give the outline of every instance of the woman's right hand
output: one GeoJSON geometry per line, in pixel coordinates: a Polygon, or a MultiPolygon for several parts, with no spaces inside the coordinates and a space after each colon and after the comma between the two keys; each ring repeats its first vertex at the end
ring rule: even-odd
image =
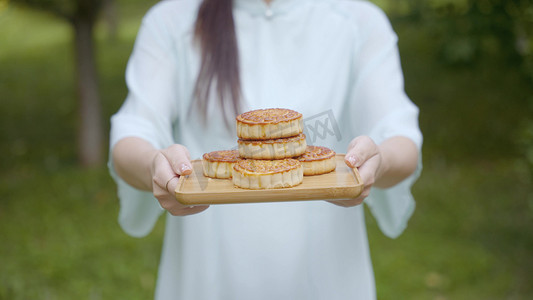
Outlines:
{"type": "Polygon", "coordinates": [[[157,151],[153,158],[151,170],[153,195],[158,199],[161,206],[175,216],[185,216],[199,213],[207,209],[210,206],[189,206],[181,204],[176,198],[174,192],[177,186],[179,176],[192,174],[189,152],[185,146],[175,144],[167,148],[157,151]]]}

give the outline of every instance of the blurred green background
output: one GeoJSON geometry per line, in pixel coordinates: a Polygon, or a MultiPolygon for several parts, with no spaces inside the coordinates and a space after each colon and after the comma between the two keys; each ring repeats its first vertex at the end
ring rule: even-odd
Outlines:
{"type": "MultiPolygon", "coordinates": [[[[389,16],[398,35],[408,94],[421,109],[420,123],[425,136],[423,175],[412,189],[418,205],[405,233],[394,241],[384,237],[370,216],[367,221],[379,299],[533,299],[533,6],[530,1],[466,0],[375,0],[389,16]]],[[[81,167],[76,151],[76,130],[79,120],[71,25],[52,14],[0,0],[0,299],[150,299],[153,294],[163,232],[163,218],[149,237],[138,239],[127,236],[117,225],[118,204],[115,187],[104,165],[81,167]]],[[[155,0],[121,0],[116,2],[115,29],[102,18],[97,23],[95,34],[96,55],[105,131],[110,115],[118,109],[126,95],[124,71],[142,16],[155,0]]]]}

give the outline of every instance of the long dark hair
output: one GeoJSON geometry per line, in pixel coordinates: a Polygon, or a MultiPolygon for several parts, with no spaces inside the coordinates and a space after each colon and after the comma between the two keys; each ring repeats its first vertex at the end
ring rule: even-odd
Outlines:
{"type": "Polygon", "coordinates": [[[199,8],[195,26],[195,40],[200,43],[201,51],[201,64],[194,92],[201,112],[206,116],[210,92],[213,84],[216,84],[215,91],[225,116],[227,105],[233,109],[233,113],[237,114],[239,110],[241,91],[239,72],[239,64],[237,42],[232,11],[232,0],[203,0],[199,8]]]}

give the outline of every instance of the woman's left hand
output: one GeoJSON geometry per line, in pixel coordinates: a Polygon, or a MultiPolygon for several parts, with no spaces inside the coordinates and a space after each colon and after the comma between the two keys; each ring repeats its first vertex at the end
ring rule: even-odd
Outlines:
{"type": "Polygon", "coordinates": [[[334,200],[328,201],[334,204],[345,207],[352,207],[361,204],[366,197],[368,197],[371,188],[378,178],[382,164],[382,156],[379,148],[371,138],[367,136],[361,136],[354,138],[350,143],[345,158],[345,162],[349,167],[358,169],[361,178],[364,184],[363,191],[357,198],[349,200],[334,200]]]}

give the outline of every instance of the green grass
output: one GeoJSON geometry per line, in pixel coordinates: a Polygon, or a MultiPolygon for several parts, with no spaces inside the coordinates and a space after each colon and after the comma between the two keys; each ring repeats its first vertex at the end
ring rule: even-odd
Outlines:
{"type": "MultiPolygon", "coordinates": [[[[379,299],[532,299],[533,295],[530,272],[533,268],[533,179],[514,145],[513,131],[528,114],[523,104],[524,97],[532,94],[531,87],[517,75],[513,67],[501,62],[464,67],[449,67],[435,60],[436,51],[422,27],[401,22],[395,24],[399,34],[408,93],[421,108],[421,127],[425,134],[424,160],[425,170],[413,190],[418,206],[405,233],[394,241],[383,236],[370,215],[367,221],[379,299]]],[[[0,14],[0,191],[0,299],[150,299],[153,293],[165,221],[160,220],[150,236],[140,239],[132,238],[123,233],[117,224],[118,204],[115,187],[104,166],[90,170],[81,169],[76,165],[75,134],[77,115],[69,28],[66,24],[50,16],[10,6],[0,14]]],[[[125,96],[124,70],[141,17],[151,3],[140,1],[121,1],[120,26],[116,40],[108,39],[105,24],[100,24],[97,32],[98,60],[105,119],[119,108],[125,96]]]]}
{"type": "Polygon", "coordinates": [[[459,166],[446,166],[433,161],[426,161],[426,171],[413,189],[417,204],[417,209],[405,233],[396,240],[387,239],[378,232],[372,219],[369,220],[369,232],[380,299],[396,299],[396,295],[409,295],[408,299],[435,299],[441,296],[445,299],[529,299],[533,294],[533,288],[530,283],[530,271],[533,267],[531,252],[533,248],[533,234],[528,230],[533,223],[533,212],[529,203],[532,198],[531,177],[522,167],[506,160],[491,164],[472,163],[459,166]]]}
{"type": "Polygon", "coordinates": [[[143,239],[135,239],[125,236],[116,222],[118,210],[113,186],[105,170],[82,171],[76,168],[60,167],[57,171],[36,173],[32,168],[17,170],[8,177],[4,173],[1,179],[3,183],[9,185],[9,190],[2,194],[2,203],[0,207],[0,235],[3,241],[0,250],[1,263],[0,282],[0,299],[149,299],[153,293],[163,228],[160,224],[151,236],[143,239]]]}

